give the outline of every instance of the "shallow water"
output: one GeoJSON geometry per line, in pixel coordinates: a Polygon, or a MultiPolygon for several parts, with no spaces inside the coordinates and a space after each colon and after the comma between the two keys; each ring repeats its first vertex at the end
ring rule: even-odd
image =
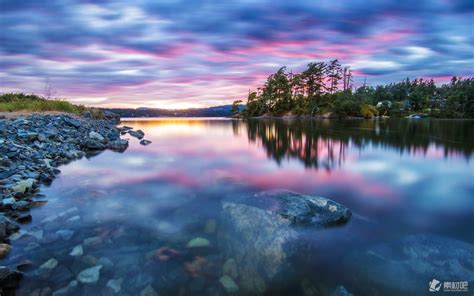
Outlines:
{"type": "MultiPolygon", "coordinates": [[[[456,251],[472,248],[474,219],[474,146],[473,121],[435,120],[342,121],[256,121],[246,122],[223,119],[148,119],[127,121],[123,124],[143,130],[152,144],[144,147],[131,137],[129,149],[121,154],[108,151],[91,158],[79,160],[61,168],[62,172],[50,187],[42,189],[46,205],[32,210],[33,222],[22,227],[22,235],[12,241],[14,251],[0,264],[7,265],[25,258],[33,261],[35,267],[26,273],[18,294],[27,295],[39,289],[56,291],[75,279],[78,273],[90,267],[102,265],[98,282],[93,285],[80,285],[68,291],[66,295],[114,295],[107,281],[123,279],[118,295],[138,295],[148,287],[163,295],[227,295],[222,282],[232,277],[241,294],[292,295],[329,295],[340,286],[357,295],[387,295],[428,293],[428,280],[444,275],[438,270],[421,270],[416,258],[431,253],[406,238],[427,235],[437,237],[456,251]],[[238,198],[277,188],[329,198],[349,208],[354,215],[347,225],[322,230],[281,227],[268,222],[265,212],[256,212],[251,208],[233,208],[238,198]],[[390,274],[383,262],[393,262],[408,254],[415,254],[390,274]],[[187,244],[194,238],[205,238],[210,246],[192,248],[187,244]],[[52,257],[59,262],[53,269],[39,267],[52,257]],[[81,244],[83,251],[82,256],[71,256],[70,252],[81,244]],[[396,242],[402,245],[400,254],[389,248],[396,242]],[[223,273],[230,275],[223,280],[223,273]]],[[[463,268],[455,271],[462,277],[439,279],[457,281],[471,279],[473,266],[461,264],[463,268]]]]}

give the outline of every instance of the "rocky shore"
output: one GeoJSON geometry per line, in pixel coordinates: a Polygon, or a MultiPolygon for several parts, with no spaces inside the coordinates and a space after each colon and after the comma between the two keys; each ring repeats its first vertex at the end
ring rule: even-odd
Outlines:
{"type": "MultiPolygon", "coordinates": [[[[39,205],[39,188],[41,184],[49,185],[61,171],[57,167],[77,159],[93,155],[107,149],[119,152],[125,151],[128,146],[128,140],[123,139],[119,136],[127,133],[139,139],[144,138],[144,134],[141,130],[135,131],[130,127],[116,127],[120,122],[120,117],[110,112],[104,112],[100,119],[93,119],[92,113],[86,112],[80,116],[66,114],[32,115],[8,119],[0,117],[0,259],[4,258],[11,250],[9,237],[20,229],[20,225],[31,221],[30,209],[39,205]]],[[[22,276],[19,265],[16,271],[0,265],[0,292],[15,288],[22,276]]],[[[150,141],[142,140],[142,145],[148,145],[150,141]]]]}

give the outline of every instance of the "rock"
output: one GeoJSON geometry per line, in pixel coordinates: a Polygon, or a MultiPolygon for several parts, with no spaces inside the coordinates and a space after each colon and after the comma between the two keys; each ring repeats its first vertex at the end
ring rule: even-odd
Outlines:
{"type": "Polygon", "coordinates": [[[53,269],[58,265],[58,261],[54,258],[51,258],[40,266],[40,269],[52,270],[53,269]]]}
{"type": "Polygon", "coordinates": [[[32,218],[33,217],[29,214],[18,214],[16,218],[16,222],[17,221],[20,223],[27,223],[31,222],[32,218]]]}
{"type": "Polygon", "coordinates": [[[245,200],[245,203],[270,211],[274,213],[291,224],[297,226],[311,226],[320,228],[324,228],[329,226],[346,223],[351,218],[351,213],[348,209],[333,201],[322,197],[302,195],[292,192],[284,190],[275,190],[273,191],[267,191],[255,194],[253,198],[245,200]]]}
{"type": "Polygon", "coordinates": [[[19,283],[23,276],[23,274],[19,272],[10,270],[10,269],[4,266],[0,266],[0,287],[6,289],[14,289],[18,287],[19,283]]]}
{"type": "Polygon", "coordinates": [[[89,132],[89,138],[96,141],[102,142],[104,141],[104,137],[100,134],[94,131],[90,131],[92,132],[89,132]]]}
{"type": "Polygon", "coordinates": [[[86,269],[82,271],[78,274],[77,279],[80,283],[87,284],[96,284],[99,279],[100,275],[100,270],[102,269],[102,265],[97,265],[97,266],[86,269]]]}
{"type": "Polygon", "coordinates": [[[135,131],[131,130],[127,132],[132,136],[136,138],[141,139],[144,137],[144,132],[140,130],[135,131]]]}
{"type": "Polygon", "coordinates": [[[286,271],[291,270],[288,258],[296,253],[296,248],[289,243],[297,239],[298,233],[286,222],[273,213],[259,208],[238,203],[228,202],[223,203],[224,224],[220,229],[226,229],[226,238],[223,242],[222,248],[225,254],[239,263],[238,268],[238,273],[240,277],[239,288],[246,294],[250,293],[261,294],[265,293],[266,287],[266,281],[272,280],[276,274],[284,270],[286,271]]]}
{"type": "Polygon", "coordinates": [[[219,281],[226,291],[228,293],[235,293],[239,291],[239,288],[232,278],[226,275],[223,275],[219,280],[219,281]]]}
{"type": "Polygon", "coordinates": [[[208,241],[207,239],[200,237],[198,237],[191,240],[187,243],[187,248],[192,248],[205,247],[209,247],[210,245],[209,239],[208,241]]]}
{"type": "Polygon", "coordinates": [[[74,281],[68,282],[70,283],[66,286],[60,289],[53,292],[52,296],[67,296],[73,294],[76,289],[78,285],[78,283],[76,280],[72,280],[74,281]]]}
{"type": "Polygon", "coordinates": [[[140,144],[145,146],[150,144],[153,142],[148,140],[143,139],[143,140],[140,141],[140,144]]]}
{"type": "Polygon", "coordinates": [[[6,241],[7,237],[16,232],[19,230],[19,226],[14,222],[12,222],[9,218],[5,217],[1,212],[0,214],[0,243],[6,241]]]}
{"type": "Polygon", "coordinates": [[[67,229],[63,229],[65,230],[60,230],[56,231],[56,234],[62,239],[67,241],[67,240],[71,239],[74,234],[74,231],[67,229]]]}
{"type": "Polygon", "coordinates": [[[127,140],[117,139],[119,140],[111,141],[108,144],[108,148],[112,150],[121,152],[126,150],[129,144],[127,140]]]}
{"type": "Polygon", "coordinates": [[[330,296],[354,296],[354,295],[346,290],[345,287],[341,286],[338,286],[331,294],[330,296]]]}
{"type": "Polygon", "coordinates": [[[0,259],[2,259],[6,257],[11,250],[12,248],[9,244],[1,243],[0,244],[0,259]]]}
{"type": "Polygon", "coordinates": [[[97,262],[98,264],[103,266],[104,270],[112,270],[114,266],[114,264],[109,258],[105,257],[101,257],[97,262]]]}
{"type": "Polygon", "coordinates": [[[91,247],[99,245],[102,241],[102,239],[100,237],[96,236],[95,237],[91,237],[84,239],[83,243],[84,247],[91,247]]]}
{"type": "Polygon", "coordinates": [[[140,293],[140,296],[158,296],[158,293],[150,286],[152,285],[148,285],[147,287],[143,289],[140,293]]]}
{"type": "Polygon", "coordinates": [[[35,180],[33,179],[25,179],[27,180],[22,180],[12,187],[13,192],[24,193],[28,191],[31,190],[31,189],[35,183],[35,180]]]}
{"type": "Polygon", "coordinates": [[[9,198],[4,198],[2,201],[2,203],[5,208],[9,208],[13,206],[13,205],[16,201],[15,198],[11,197],[9,198]]]}
{"type": "Polygon", "coordinates": [[[21,200],[16,202],[12,205],[12,209],[18,211],[26,211],[30,209],[30,203],[27,201],[21,200]]]}
{"type": "Polygon", "coordinates": [[[33,262],[29,260],[25,259],[24,259],[16,265],[17,270],[22,271],[22,272],[29,271],[33,266],[33,262]]]}
{"type": "Polygon", "coordinates": [[[111,279],[107,282],[106,286],[112,289],[113,292],[117,294],[118,293],[121,291],[122,281],[123,283],[123,278],[120,278],[116,279],[111,279]]]}
{"type": "Polygon", "coordinates": [[[223,268],[223,274],[226,275],[230,276],[232,279],[236,279],[238,276],[238,271],[236,261],[232,258],[230,258],[224,263],[223,268]]]}
{"type": "Polygon", "coordinates": [[[84,255],[83,254],[83,249],[82,245],[78,245],[73,248],[73,249],[69,254],[69,255],[75,257],[84,255]]]}
{"type": "Polygon", "coordinates": [[[397,291],[399,295],[423,295],[427,293],[428,282],[434,278],[441,281],[448,280],[474,282],[474,244],[436,235],[419,234],[407,236],[395,241],[373,245],[363,252],[356,252],[347,257],[344,267],[347,271],[357,276],[357,280],[361,282],[370,281],[371,285],[371,293],[383,294],[387,291],[397,291]]]}
{"type": "Polygon", "coordinates": [[[69,125],[73,127],[78,128],[81,126],[81,122],[80,121],[67,116],[64,116],[63,119],[64,122],[69,125]]]}

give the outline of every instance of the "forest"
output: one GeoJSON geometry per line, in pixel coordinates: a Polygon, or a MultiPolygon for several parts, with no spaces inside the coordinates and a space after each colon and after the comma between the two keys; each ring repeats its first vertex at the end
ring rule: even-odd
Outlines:
{"type": "Polygon", "coordinates": [[[233,111],[235,116],[245,118],[288,115],[297,116],[309,116],[337,118],[359,117],[368,119],[376,117],[405,117],[409,116],[443,118],[474,118],[474,77],[463,78],[454,76],[448,84],[438,85],[432,80],[426,80],[421,78],[412,80],[408,78],[400,82],[383,85],[369,86],[365,83],[359,87],[354,87],[353,71],[348,67],[342,66],[336,58],[329,62],[312,62],[308,64],[305,70],[300,73],[294,73],[283,67],[269,76],[263,86],[249,92],[245,105],[242,109],[243,100],[236,100],[233,104],[233,111]]]}

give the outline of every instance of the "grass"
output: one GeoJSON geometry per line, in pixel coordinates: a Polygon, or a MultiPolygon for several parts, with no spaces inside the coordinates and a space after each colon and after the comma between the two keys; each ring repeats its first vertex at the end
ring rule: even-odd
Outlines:
{"type": "Polygon", "coordinates": [[[75,105],[70,103],[63,99],[47,99],[43,97],[31,94],[31,95],[20,93],[8,93],[0,95],[0,112],[13,112],[17,111],[36,112],[42,112],[53,111],[78,114],[89,109],[81,105],[75,105]]]}

